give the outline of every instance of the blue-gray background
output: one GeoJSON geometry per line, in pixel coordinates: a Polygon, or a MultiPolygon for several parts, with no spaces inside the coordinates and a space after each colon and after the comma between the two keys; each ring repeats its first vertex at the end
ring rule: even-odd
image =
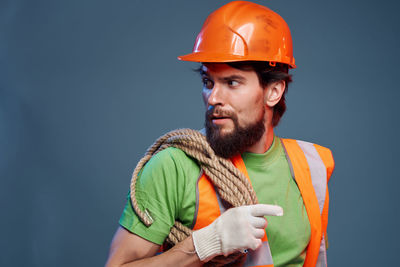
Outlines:
{"type": "MultiPolygon", "coordinates": [[[[201,128],[203,123],[203,105],[200,98],[200,79],[192,70],[197,64],[177,61],[176,56],[190,52],[196,35],[207,14],[228,1],[143,1],[131,0],[107,1],[1,0],[0,5],[0,156],[0,266],[102,266],[106,259],[110,242],[126,200],[131,172],[147,147],[159,136],[169,130],[181,127],[201,128]]],[[[294,82],[289,89],[287,113],[277,131],[278,135],[311,141],[332,148],[336,161],[336,169],[330,183],[331,202],[329,228],[329,266],[395,266],[399,248],[397,194],[400,185],[398,172],[399,126],[397,103],[400,97],[396,80],[399,75],[399,6],[397,1],[330,1],[266,0],[255,2],[264,4],[281,14],[290,26],[294,41],[294,51],[298,68],[293,71],[294,82]]]]}

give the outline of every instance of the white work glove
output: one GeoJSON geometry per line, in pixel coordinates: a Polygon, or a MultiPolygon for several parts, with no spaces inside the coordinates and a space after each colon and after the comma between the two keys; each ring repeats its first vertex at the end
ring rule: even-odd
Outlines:
{"type": "Polygon", "coordinates": [[[221,215],[211,224],[199,230],[193,232],[192,236],[195,249],[201,261],[205,262],[210,260],[214,257],[222,254],[226,256],[236,251],[242,251],[246,249],[256,250],[261,244],[261,240],[265,234],[265,229],[267,222],[264,216],[283,216],[283,210],[280,206],[261,204],[243,206],[229,209],[221,215]]]}

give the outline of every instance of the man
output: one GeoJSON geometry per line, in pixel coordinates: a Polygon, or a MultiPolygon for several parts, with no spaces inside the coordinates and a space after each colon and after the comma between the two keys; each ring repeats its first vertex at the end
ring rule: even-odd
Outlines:
{"type": "MultiPolygon", "coordinates": [[[[291,77],[288,73],[288,68],[295,68],[290,31],[284,20],[277,14],[265,7],[245,1],[234,1],[220,8],[209,16],[197,38],[192,53],[178,58],[182,60],[201,62],[200,72],[203,84],[203,98],[206,106],[205,135],[216,155],[231,160],[240,171],[247,176],[258,199],[258,204],[235,207],[227,207],[213,188],[213,183],[200,167],[198,161],[178,148],[169,147],[155,154],[141,171],[135,190],[135,197],[141,210],[145,210],[152,223],[146,226],[134,210],[129,199],[120,221],[120,226],[112,243],[107,266],[199,266],[221,255],[246,255],[244,266],[326,266],[326,251],[325,242],[329,199],[326,185],[334,166],[332,155],[328,149],[307,142],[278,138],[273,131],[286,109],[285,96],[291,77]],[[195,231],[165,253],[157,254],[176,220],[195,231]]],[[[239,180],[233,180],[238,189],[239,180]]]]}

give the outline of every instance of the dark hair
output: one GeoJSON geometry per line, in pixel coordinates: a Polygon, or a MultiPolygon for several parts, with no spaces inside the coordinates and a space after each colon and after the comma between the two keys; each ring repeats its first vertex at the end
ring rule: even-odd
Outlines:
{"type": "Polygon", "coordinates": [[[239,61],[237,62],[228,62],[227,64],[232,67],[237,69],[244,70],[251,70],[255,71],[259,79],[260,85],[263,87],[267,86],[269,83],[284,80],[286,85],[284,92],[279,102],[274,106],[273,111],[272,125],[273,127],[277,126],[282,116],[286,110],[285,96],[288,90],[288,85],[292,80],[292,76],[288,72],[288,64],[275,63],[277,64],[274,66],[270,66],[269,62],[259,61],[239,61]]]}

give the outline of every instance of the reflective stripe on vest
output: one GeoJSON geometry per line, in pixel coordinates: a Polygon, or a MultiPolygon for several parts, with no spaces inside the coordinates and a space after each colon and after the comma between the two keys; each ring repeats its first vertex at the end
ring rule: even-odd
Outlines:
{"type": "Polygon", "coordinates": [[[303,199],[310,222],[311,232],[311,238],[307,250],[304,267],[327,267],[325,238],[326,236],[326,229],[328,221],[328,216],[329,196],[327,186],[328,181],[334,168],[334,161],[330,150],[321,146],[307,142],[290,139],[281,139],[282,143],[284,147],[287,159],[291,168],[292,174],[298,186],[303,199]]]}
{"type": "MultiPolygon", "coordinates": [[[[298,186],[303,199],[310,223],[311,231],[311,235],[310,242],[308,246],[304,266],[309,267],[313,266],[322,267],[326,267],[326,246],[325,242],[326,230],[328,219],[328,213],[329,197],[327,187],[327,183],[333,170],[334,166],[332,155],[329,149],[307,142],[290,139],[281,139],[292,175],[298,186]]],[[[223,202],[219,197],[212,183],[204,173],[199,178],[196,191],[196,209],[193,229],[195,230],[203,228],[213,222],[225,209],[223,202]]],[[[254,251],[250,250],[244,266],[273,266],[272,257],[269,246],[267,237],[265,234],[261,248],[254,251]]],[[[245,166],[242,157],[238,156],[231,159],[234,165],[250,180],[245,166]]]]}

